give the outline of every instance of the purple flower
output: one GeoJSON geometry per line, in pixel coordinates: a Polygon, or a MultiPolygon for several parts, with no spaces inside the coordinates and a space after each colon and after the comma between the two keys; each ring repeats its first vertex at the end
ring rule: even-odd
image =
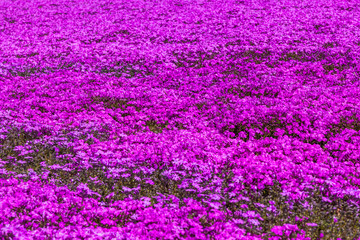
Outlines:
{"type": "Polygon", "coordinates": [[[283,232],[283,227],[281,226],[274,226],[271,230],[274,234],[282,236],[283,232]]]}
{"type": "Polygon", "coordinates": [[[316,223],[306,223],[307,226],[315,227],[318,226],[316,223]]]}
{"type": "Polygon", "coordinates": [[[248,222],[253,225],[257,226],[261,224],[260,223],[257,219],[249,219],[248,222]]]}
{"type": "Polygon", "coordinates": [[[107,219],[103,219],[101,222],[102,224],[107,225],[113,226],[117,224],[112,220],[106,218],[107,219]]]}
{"type": "Polygon", "coordinates": [[[284,224],[284,228],[291,231],[298,231],[299,229],[297,225],[291,224],[284,224]]]}
{"type": "Polygon", "coordinates": [[[253,205],[255,205],[262,208],[266,207],[266,206],[260,203],[256,203],[253,205]]]}
{"type": "Polygon", "coordinates": [[[132,190],[132,189],[124,186],[122,187],[125,192],[131,192],[132,190]]]}
{"type": "Polygon", "coordinates": [[[267,208],[266,209],[271,212],[275,213],[277,209],[275,206],[272,205],[267,208]]]}
{"type": "Polygon", "coordinates": [[[147,179],[145,182],[151,185],[154,185],[154,183],[151,179],[147,179]]]}
{"type": "Polygon", "coordinates": [[[241,219],[233,219],[232,221],[236,224],[243,224],[246,222],[241,219]]]}
{"type": "Polygon", "coordinates": [[[307,202],[305,202],[302,204],[305,209],[306,207],[306,209],[310,207],[310,204],[307,202]]]}

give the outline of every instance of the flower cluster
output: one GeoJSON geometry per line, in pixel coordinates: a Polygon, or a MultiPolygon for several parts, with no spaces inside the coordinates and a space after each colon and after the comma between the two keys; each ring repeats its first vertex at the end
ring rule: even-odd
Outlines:
{"type": "Polygon", "coordinates": [[[360,59],[359,5],[355,0],[330,1],[326,0],[313,1],[183,0],[174,1],[114,0],[75,1],[55,0],[2,0],[0,4],[0,109],[0,239],[259,239],[360,239],[360,59]]]}

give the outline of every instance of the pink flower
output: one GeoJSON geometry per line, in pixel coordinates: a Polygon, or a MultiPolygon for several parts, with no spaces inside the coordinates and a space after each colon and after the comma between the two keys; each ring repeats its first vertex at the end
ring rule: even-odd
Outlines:
{"type": "Polygon", "coordinates": [[[281,235],[283,235],[282,230],[283,227],[281,226],[275,226],[270,230],[277,235],[283,236],[281,235]]]}
{"type": "Polygon", "coordinates": [[[151,185],[154,185],[154,182],[152,180],[148,179],[145,181],[145,182],[151,185]]]}

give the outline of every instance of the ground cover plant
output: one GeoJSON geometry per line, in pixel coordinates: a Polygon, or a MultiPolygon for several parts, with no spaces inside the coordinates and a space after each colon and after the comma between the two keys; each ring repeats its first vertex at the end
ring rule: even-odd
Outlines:
{"type": "Polygon", "coordinates": [[[360,239],[360,83],[360,21],[359,2],[355,0],[220,1],[200,0],[114,0],[74,1],[50,0],[1,0],[0,8],[0,239],[298,239],[360,239]]]}

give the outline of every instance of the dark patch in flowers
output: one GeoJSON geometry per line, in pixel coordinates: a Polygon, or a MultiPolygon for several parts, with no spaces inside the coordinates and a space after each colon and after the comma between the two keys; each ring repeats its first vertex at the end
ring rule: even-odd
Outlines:
{"type": "Polygon", "coordinates": [[[334,48],[335,44],[331,42],[327,43],[326,42],[323,46],[323,48],[334,48]]]}
{"type": "Polygon", "coordinates": [[[147,120],[146,122],[146,126],[148,126],[150,130],[151,131],[155,133],[162,133],[164,128],[166,128],[168,126],[168,122],[167,122],[163,124],[159,124],[155,122],[157,121],[151,120],[147,120]]]}
{"type": "Polygon", "coordinates": [[[345,129],[352,129],[356,131],[359,131],[360,129],[360,119],[354,114],[351,116],[347,116],[341,117],[339,123],[335,124],[331,124],[329,131],[334,134],[337,134],[341,132],[345,129]]]}
{"type": "Polygon", "coordinates": [[[90,97],[94,103],[101,103],[103,104],[105,108],[117,109],[126,110],[127,107],[136,107],[134,108],[138,111],[142,110],[140,109],[142,108],[134,104],[129,104],[127,103],[131,101],[131,99],[121,99],[113,97],[97,96],[90,97]]]}

